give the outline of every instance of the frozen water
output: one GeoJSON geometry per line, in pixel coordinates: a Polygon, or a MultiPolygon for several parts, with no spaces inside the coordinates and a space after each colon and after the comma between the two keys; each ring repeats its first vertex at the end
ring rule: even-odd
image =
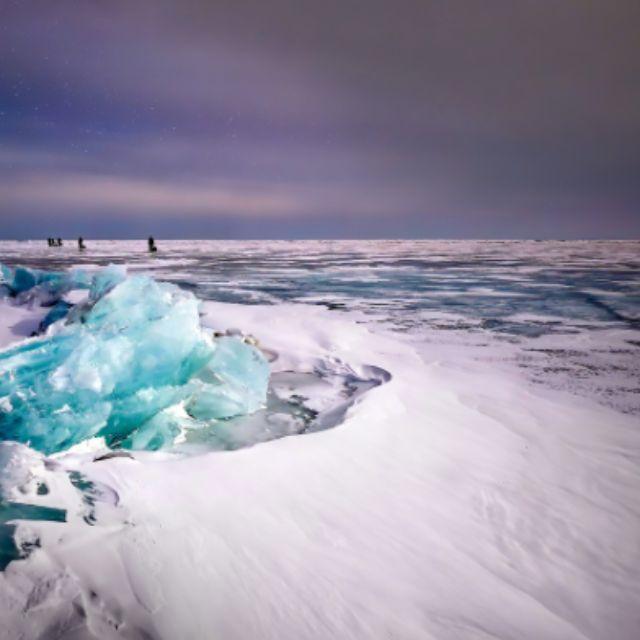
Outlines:
{"type": "Polygon", "coordinates": [[[2,274],[2,281],[12,292],[15,295],[22,293],[36,286],[47,282],[53,284],[66,280],[64,274],[52,272],[46,272],[39,270],[18,266],[14,270],[4,265],[0,265],[0,270],[2,274]]]}
{"type": "MultiPolygon", "coordinates": [[[[54,325],[48,335],[18,344],[0,353],[0,439],[24,442],[45,453],[63,450],[88,438],[104,437],[110,445],[157,448],[170,443],[183,425],[202,426],[213,419],[224,419],[255,411],[265,402],[269,371],[267,362],[258,350],[237,338],[228,337],[213,341],[200,327],[197,298],[171,284],[158,283],[146,275],[126,278],[122,268],[110,268],[97,273],[90,286],[90,306],[70,315],[71,322],[54,325]],[[182,403],[188,417],[180,422],[164,411],[182,403]]],[[[42,323],[48,325],[58,310],[56,305],[42,323]]],[[[44,280],[38,275],[32,289],[44,280]]]]}
{"type": "Polygon", "coordinates": [[[11,265],[26,264],[36,269],[62,269],[82,264],[126,263],[132,271],[141,270],[194,292],[202,300],[248,304],[278,304],[290,302],[319,305],[337,311],[358,312],[374,331],[388,328],[429,354],[446,347],[446,353],[471,353],[491,367],[498,361],[510,367],[515,364],[532,382],[578,394],[625,412],[640,414],[640,241],[452,241],[442,240],[382,241],[162,241],[158,253],[151,259],[143,241],[91,241],[89,250],[79,253],[71,245],[52,249],[42,242],[0,242],[2,259],[11,265]]]}
{"type": "Polygon", "coordinates": [[[126,278],[127,272],[125,267],[121,265],[109,265],[95,274],[92,279],[90,289],[90,300],[96,301],[115,286],[121,282],[126,278]]]}
{"type": "Polygon", "coordinates": [[[40,323],[37,330],[41,333],[45,332],[48,327],[67,316],[68,312],[73,306],[72,304],[64,300],[60,300],[55,303],[47,314],[40,323]]]}
{"type": "MultiPolygon", "coordinates": [[[[0,263],[0,284],[5,296],[15,297],[20,304],[30,303],[45,306],[53,306],[57,304],[63,295],[73,289],[85,289],[91,287],[92,277],[87,271],[80,269],[73,269],[66,272],[53,272],[19,266],[12,268],[0,263]]],[[[123,267],[113,266],[103,270],[108,273],[110,278],[114,270],[119,273],[123,272],[123,267]]]]}
{"type": "MultiPolygon", "coordinates": [[[[265,363],[252,361],[245,376],[242,333],[222,338],[216,358],[191,378],[178,402],[163,406],[171,385],[149,388],[130,398],[129,410],[157,403],[157,412],[130,432],[119,444],[153,450],[175,439],[171,449],[113,457],[96,438],[49,458],[15,444],[8,476],[11,508],[5,512],[6,568],[0,575],[0,618],[9,637],[203,637],[245,638],[266,635],[282,638],[448,638],[597,639],[635,640],[640,623],[638,417],[566,394],[525,384],[523,370],[555,389],[563,379],[585,383],[573,389],[628,412],[638,408],[639,289],[640,259],[637,242],[345,242],[237,243],[160,242],[158,255],[150,257],[143,242],[91,242],[85,252],[30,243],[0,243],[1,260],[42,270],[121,262],[203,297],[198,326],[220,331],[236,326],[252,333],[274,356],[266,408],[246,416],[210,422],[206,416],[252,402],[253,381],[265,363]],[[317,432],[223,454],[211,449],[238,449],[252,443],[307,431],[317,432]],[[220,406],[219,389],[229,389],[220,406]]],[[[107,309],[131,278],[86,300],[64,294],[77,307],[47,330],[47,338],[65,337],[72,326],[85,326],[97,353],[108,344],[114,361],[87,375],[92,353],[81,353],[62,376],[109,403],[121,400],[91,390],[91,384],[119,387],[119,339],[133,336],[138,310],[124,313],[129,297],[107,309]]],[[[18,307],[1,300],[0,323],[6,345],[31,332],[20,324],[27,310],[39,323],[47,309],[18,307]]],[[[140,313],[140,324],[152,327],[166,315],[152,294],[154,314],[140,313]]]]}

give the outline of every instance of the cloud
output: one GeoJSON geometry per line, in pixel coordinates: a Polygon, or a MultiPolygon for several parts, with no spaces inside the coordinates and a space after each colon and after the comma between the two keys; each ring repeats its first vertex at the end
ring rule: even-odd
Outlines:
{"type": "Polygon", "coordinates": [[[295,218],[310,231],[344,233],[343,219],[353,219],[354,229],[389,236],[414,234],[497,235],[528,233],[541,238],[560,227],[565,235],[589,233],[640,233],[640,196],[636,142],[640,133],[640,4],[636,1],[565,3],[537,0],[453,3],[424,0],[370,0],[365,7],[353,0],[319,2],[204,0],[113,0],[108,3],[35,0],[8,3],[3,12],[0,135],[6,146],[0,150],[0,214],[5,220],[19,212],[25,235],[34,227],[27,221],[51,214],[125,219],[129,215],[174,217],[177,233],[186,214],[200,220],[233,216],[249,220],[273,221],[279,231],[295,218]],[[606,207],[606,216],[590,215],[588,227],[581,212],[606,207]]]}
{"type": "Polygon", "coordinates": [[[316,185],[249,183],[245,181],[230,181],[216,184],[186,183],[86,173],[41,171],[30,173],[20,172],[17,177],[0,182],[0,198],[3,202],[3,210],[9,212],[13,210],[28,211],[38,210],[64,211],[66,216],[82,218],[92,214],[108,212],[111,217],[125,217],[140,215],[155,217],[224,217],[286,219],[341,214],[343,218],[358,217],[386,217],[392,207],[401,204],[403,211],[415,209],[423,199],[423,194],[377,187],[364,191],[350,186],[326,189],[316,185]]]}
{"type": "Polygon", "coordinates": [[[97,211],[108,211],[115,215],[149,213],[160,216],[169,214],[186,215],[214,215],[219,214],[251,217],[264,215],[277,216],[287,216],[296,211],[298,204],[289,195],[269,186],[249,188],[245,185],[233,187],[218,185],[189,185],[105,175],[39,173],[28,175],[22,174],[18,180],[0,185],[0,196],[7,205],[22,208],[42,208],[65,209],[71,214],[82,216],[97,211]]]}

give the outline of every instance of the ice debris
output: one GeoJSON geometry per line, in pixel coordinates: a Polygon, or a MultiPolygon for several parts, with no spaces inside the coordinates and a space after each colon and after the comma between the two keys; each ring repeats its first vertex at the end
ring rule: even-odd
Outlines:
{"type": "Polygon", "coordinates": [[[10,268],[0,263],[0,297],[8,297],[15,298],[19,304],[36,304],[47,307],[56,305],[66,293],[74,289],[90,289],[94,278],[90,272],[80,269],[74,269],[67,272],[51,272],[23,267],[10,268]]]}
{"type": "MultiPolygon", "coordinates": [[[[65,320],[56,323],[53,317],[49,318],[51,326],[46,336],[30,339],[0,352],[0,439],[23,442],[44,453],[60,451],[91,437],[103,437],[110,446],[156,449],[171,443],[183,427],[199,428],[218,420],[253,412],[265,404],[269,372],[268,363],[259,350],[235,337],[226,336],[215,340],[200,327],[197,298],[171,284],[159,283],[147,276],[127,276],[123,268],[107,267],[88,280],[80,279],[90,289],[89,300],[84,306],[71,309],[65,320]]],[[[3,267],[4,281],[14,290],[17,281],[36,287],[45,282],[66,282],[63,287],[76,286],[68,281],[79,276],[66,274],[50,281],[44,271],[16,277],[18,269],[7,274],[3,267]]],[[[49,315],[65,314],[55,306],[49,315]]]]}
{"type": "Polygon", "coordinates": [[[38,329],[38,333],[44,333],[49,326],[67,316],[68,312],[73,306],[72,304],[64,300],[60,300],[54,304],[46,315],[39,324],[38,329]]]}
{"type": "Polygon", "coordinates": [[[79,269],[74,269],[67,272],[51,272],[19,266],[13,269],[0,263],[0,283],[6,286],[12,295],[16,296],[37,287],[45,286],[49,290],[77,288],[89,288],[92,278],[89,272],[79,269]]]}

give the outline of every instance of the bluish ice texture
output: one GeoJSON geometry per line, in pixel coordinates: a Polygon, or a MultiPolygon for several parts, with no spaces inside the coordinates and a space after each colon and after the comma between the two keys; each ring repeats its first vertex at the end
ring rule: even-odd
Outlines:
{"type": "Polygon", "coordinates": [[[156,449],[171,442],[183,426],[200,427],[212,420],[228,418],[258,410],[265,402],[269,372],[267,361],[258,350],[237,338],[227,337],[215,340],[207,336],[200,326],[197,298],[173,285],[160,283],[147,276],[126,277],[123,268],[113,267],[98,272],[91,280],[88,306],[72,310],[66,321],[54,325],[47,336],[29,340],[0,353],[0,439],[20,441],[46,453],[63,450],[88,438],[103,435],[109,445],[156,449]],[[184,406],[183,419],[175,410],[184,406]]]}
{"type": "Polygon", "coordinates": [[[126,268],[121,265],[109,265],[95,273],[90,284],[90,292],[89,296],[91,301],[96,301],[118,284],[126,279],[127,273],[126,268]]]}
{"type": "MultiPolygon", "coordinates": [[[[337,312],[357,312],[360,321],[395,331],[420,346],[429,345],[473,348],[479,358],[491,363],[501,360],[519,367],[522,374],[536,384],[579,394],[619,410],[640,414],[640,241],[458,241],[436,240],[331,241],[276,241],[162,240],[157,254],[150,256],[145,242],[139,240],[91,241],[88,250],[79,252],[71,242],[62,247],[48,247],[44,241],[0,241],[0,256],[10,265],[27,265],[35,270],[61,271],[81,264],[93,268],[113,263],[126,264],[129,271],[141,271],[189,290],[201,299],[240,304],[319,304],[337,312]]],[[[8,294],[0,280],[0,298],[8,294]]]]}
{"type": "Polygon", "coordinates": [[[2,278],[2,282],[11,290],[14,295],[24,292],[46,282],[53,284],[61,283],[67,279],[66,274],[55,272],[49,272],[23,267],[18,267],[12,269],[4,265],[0,265],[0,271],[2,278]]]}
{"type": "Polygon", "coordinates": [[[39,324],[38,329],[38,333],[44,333],[47,329],[50,326],[56,322],[66,317],[73,305],[65,300],[60,300],[54,304],[46,315],[39,324]]]}
{"type": "MultiPolygon", "coordinates": [[[[92,286],[92,276],[86,270],[78,269],[73,269],[66,272],[51,272],[19,266],[13,269],[0,263],[0,297],[8,296],[17,298],[20,303],[35,302],[43,306],[53,306],[57,304],[63,295],[74,289],[86,289],[92,286]]],[[[109,272],[112,279],[114,269],[121,273],[123,268],[112,266],[103,270],[109,272]]]]}

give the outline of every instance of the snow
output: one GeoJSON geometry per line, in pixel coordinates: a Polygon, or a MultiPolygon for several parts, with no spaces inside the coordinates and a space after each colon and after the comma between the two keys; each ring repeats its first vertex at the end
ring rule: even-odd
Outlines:
{"type": "Polygon", "coordinates": [[[21,306],[15,306],[5,299],[0,299],[0,348],[6,347],[17,340],[31,336],[37,330],[41,320],[47,313],[47,309],[39,309],[36,311],[27,307],[21,306]]]}
{"type": "Polygon", "coordinates": [[[199,322],[209,332],[238,327],[278,357],[271,364],[272,377],[322,374],[322,384],[310,385],[317,410],[329,405],[332,385],[341,379],[376,380],[376,384],[349,399],[334,427],[228,451],[134,451],[132,457],[103,458],[98,442],[47,457],[19,444],[0,444],[0,459],[10,471],[6,500],[66,511],[66,520],[16,520],[15,538],[29,556],[9,563],[0,576],[0,638],[209,638],[362,639],[376,638],[635,639],[640,625],[640,431],[637,418],[585,398],[530,384],[524,373],[503,359],[515,346],[491,341],[495,363],[476,356],[480,347],[461,342],[418,341],[364,320],[360,311],[331,312],[321,306],[287,303],[268,306],[204,302],[199,322]]]}

